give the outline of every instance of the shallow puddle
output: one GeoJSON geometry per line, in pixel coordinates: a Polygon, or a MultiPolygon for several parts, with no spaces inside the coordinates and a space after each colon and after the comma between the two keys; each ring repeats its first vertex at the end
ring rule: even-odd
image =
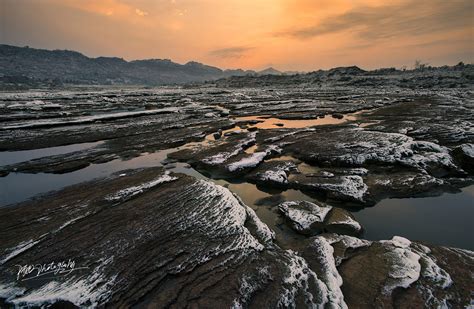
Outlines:
{"type": "Polygon", "coordinates": [[[329,115],[325,116],[321,118],[311,119],[284,119],[262,116],[251,116],[239,117],[235,118],[235,121],[240,122],[255,121],[259,121],[258,123],[249,125],[249,127],[254,127],[260,129],[292,128],[303,128],[315,126],[326,125],[332,125],[344,123],[348,121],[352,121],[358,118],[353,114],[349,115],[345,115],[341,118],[335,118],[329,115]]]}

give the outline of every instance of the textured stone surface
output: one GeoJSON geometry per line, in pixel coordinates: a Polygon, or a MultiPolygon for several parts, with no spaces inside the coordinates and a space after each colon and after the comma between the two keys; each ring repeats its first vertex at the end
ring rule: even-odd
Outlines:
{"type": "Polygon", "coordinates": [[[348,211],[338,208],[305,201],[290,201],[279,204],[279,210],[293,229],[299,233],[307,235],[312,235],[324,232],[337,232],[341,234],[356,235],[360,234],[362,230],[361,226],[348,211]]]}
{"type": "Polygon", "coordinates": [[[1,261],[1,295],[9,304],[24,305],[41,305],[64,300],[79,306],[128,306],[139,305],[151,307],[162,306],[180,307],[189,306],[220,307],[241,306],[268,306],[277,307],[322,305],[330,301],[325,291],[326,285],[308,267],[305,261],[293,252],[282,250],[273,244],[273,234],[256,216],[254,212],[226,189],[209,182],[180,174],[168,174],[162,169],[152,169],[127,171],[125,176],[117,176],[73,186],[44,198],[0,210],[2,216],[0,253],[1,261]],[[17,265],[44,263],[65,260],[72,257],[78,267],[87,267],[63,276],[54,276],[40,280],[17,281],[17,265]],[[99,191],[91,189],[96,187],[104,188],[99,191]]]}
{"type": "Polygon", "coordinates": [[[322,265],[331,270],[328,275],[333,278],[339,298],[343,297],[345,303],[351,308],[364,308],[368,307],[391,308],[423,307],[427,308],[440,307],[465,307],[469,305],[471,297],[469,292],[473,287],[473,252],[464,250],[442,247],[433,247],[413,242],[401,237],[395,237],[390,240],[371,242],[352,237],[333,234],[327,234],[308,239],[308,245],[302,254],[312,268],[322,265]]]}
{"type": "MultiPolygon", "coordinates": [[[[299,307],[416,307],[467,307],[472,289],[473,253],[465,250],[427,245],[397,237],[388,241],[369,241],[344,235],[360,235],[361,228],[348,211],[373,204],[384,198],[431,196],[455,191],[472,182],[473,104],[471,89],[414,90],[390,87],[355,87],[347,85],[339,87],[304,87],[221,89],[210,86],[187,89],[176,88],[4,93],[0,97],[0,147],[2,151],[35,150],[31,152],[0,153],[16,163],[0,163],[0,180],[7,184],[11,180],[28,197],[31,182],[39,186],[53,178],[53,189],[62,189],[0,210],[0,304],[59,305],[127,307],[299,307]],[[22,281],[17,279],[18,265],[65,261],[72,258],[79,268],[67,275],[22,281]],[[255,212],[227,189],[214,183],[223,184],[239,193],[255,212]],[[122,171],[126,167],[160,166],[165,167],[122,171]],[[88,182],[64,188],[68,183],[88,182]],[[53,149],[36,148],[66,146],[53,149]]],[[[335,70],[331,76],[347,75],[344,70],[335,70]]],[[[364,74],[352,67],[351,72],[365,79],[364,74]]]]}

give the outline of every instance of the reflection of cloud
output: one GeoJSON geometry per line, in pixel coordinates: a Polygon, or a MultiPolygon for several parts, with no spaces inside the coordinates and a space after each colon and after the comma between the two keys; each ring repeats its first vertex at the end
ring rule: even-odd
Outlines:
{"type": "Polygon", "coordinates": [[[474,2],[470,0],[447,1],[443,0],[432,0],[428,2],[416,0],[408,0],[396,5],[386,5],[374,7],[363,6],[357,7],[343,14],[327,18],[318,24],[303,28],[295,29],[284,32],[283,35],[304,39],[345,31],[353,32],[364,38],[373,40],[394,37],[404,35],[420,35],[452,30],[472,26],[472,14],[474,7],[474,2]]]}
{"type": "Polygon", "coordinates": [[[208,53],[212,56],[220,58],[240,58],[244,56],[248,51],[253,49],[253,47],[247,47],[242,46],[238,47],[233,47],[214,50],[208,53]]]}
{"type": "Polygon", "coordinates": [[[136,14],[140,16],[144,16],[148,15],[148,13],[141,10],[137,8],[136,7],[135,12],[136,14]]]}

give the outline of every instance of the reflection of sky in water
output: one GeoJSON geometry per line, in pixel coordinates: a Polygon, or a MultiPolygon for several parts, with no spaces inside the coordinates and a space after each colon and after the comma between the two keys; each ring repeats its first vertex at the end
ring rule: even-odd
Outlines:
{"type": "Polygon", "coordinates": [[[88,149],[99,145],[104,142],[100,141],[99,142],[85,143],[75,144],[63,146],[44,148],[31,150],[4,152],[0,152],[0,166],[2,166],[21,162],[43,157],[61,154],[65,154],[71,152],[88,149]]]}
{"type": "Polygon", "coordinates": [[[73,172],[65,174],[48,174],[44,173],[34,174],[12,173],[5,177],[0,177],[0,207],[6,205],[23,201],[36,195],[41,193],[45,193],[52,190],[57,190],[67,186],[90,180],[95,178],[104,177],[121,170],[143,167],[150,167],[159,165],[160,161],[166,158],[167,151],[147,155],[134,158],[130,160],[124,161],[118,159],[102,164],[93,164],[83,169],[73,172]]]}
{"type": "Polygon", "coordinates": [[[474,244],[473,236],[474,232],[473,222],[474,217],[474,184],[463,189],[461,193],[453,194],[446,193],[438,197],[393,199],[385,199],[373,207],[366,208],[354,214],[365,229],[364,238],[373,240],[388,239],[395,235],[403,236],[412,240],[418,240],[433,244],[454,246],[474,250],[474,244]]]}
{"type": "Polygon", "coordinates": [[[331,116],[326,116],[321,118],[300,120],[273,118],[262,118],[262,116],[249,116],[239,117],[235,119],[238,121],[252,121],[257,120],[262,122],[249,126],[261,129],[271,129],[283,127],[286,128],[303,128],[321,125],[340,124],[346,122],[350,120],[355,120],[357,117],[350,115],[345,115],[342,119],[338,119],[331,116]]]}

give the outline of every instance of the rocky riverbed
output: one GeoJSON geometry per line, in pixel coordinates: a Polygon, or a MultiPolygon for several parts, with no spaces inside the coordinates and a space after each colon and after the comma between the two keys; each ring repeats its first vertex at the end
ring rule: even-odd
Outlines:
{"type": "MultiPolygon", "coordinates": [[[[470,87],[434,90],[344,86],[324,87],[298,87],[220,88],[210,85],[184,88],[97,88],[1,93],[0,102],[0,306],[155,307],[251,307],[313,307],[346,308],[465,307],[472,304],[474,258],[472,236],[472,189],[474,170],[474,98],[470,87]],[[457,222],[443,228],[456,231],[462,241],[454,242],[444,236],[442,228],[434,238],[425,239],[421,232],[409,240],[402,227],[384,240],[365,236],[377,234],[357,220],[370,221],[363,209],[377,209],[395,197],[398,201],[446,198],[446,194],[468,196],[457,213],[450,211],[449,198],[441,210],[447,222],[457,222]]],[[[414,209],[403,217],[393,216],[402,221],[415,216],[414,209]]]]}

